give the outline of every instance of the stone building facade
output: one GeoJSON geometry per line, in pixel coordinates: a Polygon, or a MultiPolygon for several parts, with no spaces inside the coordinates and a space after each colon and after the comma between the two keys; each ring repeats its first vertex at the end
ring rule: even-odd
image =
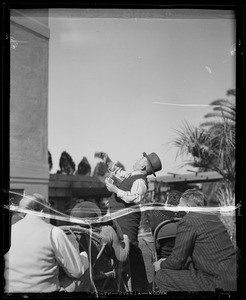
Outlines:
{"type": "Polygon", "coordinates": [[[12,9],[10,13],[10,190],[13,191],[27,194],[37,192],[42,194],[48,198],[49,173],[48,158],[48,69],[49,41],[50,31],[48,25],[48,9],[26,9],[16,10],[12,9]]]}

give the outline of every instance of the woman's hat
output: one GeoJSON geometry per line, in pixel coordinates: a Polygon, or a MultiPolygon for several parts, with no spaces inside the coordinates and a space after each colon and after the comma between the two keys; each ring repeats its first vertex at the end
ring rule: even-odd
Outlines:
{"type": "Polygon", "coordinates": [[[89,201],[85,201],[79,203],[74,206],[70,213],[70,216],[80,218],[91,218],[100,217],[101,215],[101,211],[99,207],[94,203],[89,201]]]}
{"type": "Polygon", "coordinates": [[[162,164],[160,159],[156,153],[154,152],[148,155],[144,152],[143,151],[143,156],[146,157],[149,163],[147,166],[146,170],[148,175],[152,174],[156,177],[155,172],[160,171],[162,168],[162,164]]]}

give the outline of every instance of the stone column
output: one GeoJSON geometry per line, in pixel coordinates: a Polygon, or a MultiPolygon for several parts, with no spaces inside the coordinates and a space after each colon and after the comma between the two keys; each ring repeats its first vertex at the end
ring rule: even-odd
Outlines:
{"type": "Polygon", "coordinates": [[[11,10],[10,27],[10,35],[11,39],[10,56],[10,190],[19,191],[25,191],[26,194],[36,192],[48,197],[49,172],[48,161],[48,69],[49,40],[50,32],[48,25],[48,9],[23,9],[21,10],[11,10]]]}

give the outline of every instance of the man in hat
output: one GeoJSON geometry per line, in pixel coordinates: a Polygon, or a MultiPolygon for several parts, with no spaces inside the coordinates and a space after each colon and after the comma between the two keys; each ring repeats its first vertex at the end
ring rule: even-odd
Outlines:
{"type": "Polygon", "coordinates": [[[43,196],[39,194],[27,195],[20,201],[20,207],[24,208],[28,210],[24,218],[20,220],[11,226],[11,243],[9,251],[4,255],[5,261],[5,292],[12,293],[46,293],[64,291],[90,291],[91,286],[89,274],[89,264],[87,255],[84,253],[79,253],[74,247],[68,239],[65,233],[59,228],[47,223],[41,212],[47,212],[49,208],[49,204],[43,196]],[[60,268],[62,268],[70,280],[66,281],[60,282],[59,277],[60,268]]]}
{"type": "MultiPolygon", "coordinates": [[[[133,172],[127,172],[123,170],[114,163],[111,160],[107,154],[103,152],[101,152],[96,156],[101,158],[106,163],[111,174],[110,178],[105,180],[106,186],[109,191],[113,193],[110,199],[109,204],[111,213],[126,208],[134,206],[137,208],[147,191],[147,176],[152,174],[156,177],[155,172],[162,170],[162,165],[160,159],[156,153],[152,153],[148,155],[144,152],[142,157],[136,161],[136,162],[133,166],[133,172]]],[[[141,211],[136,211],[116,219],[121,231],[129,237],[130,243],[130,250],[129,255],[131,274],[132,291],[145,291],[149,290],[149,285],[146,273],[142,252],[138,245],[138,232],[141,219],[141,211]]]]}
{"type": "MultiPolygon", "coordinates": [[[[237,287],[237,257],[236,250],[231,241],[228,233],[224,225],[216,213],[207,213],[200,211],[189,211],[178,223],[176,238],[174,247],[171,254],[168,258],[163,258],[153,263],[156,272],[155,280],[156,284],[161,291],[187,291],[191,292],[198,291],[214,291],[218,289],[226,291],[236,291],[237,287]]],[[[206,199],[202,192],[195,189],[190,189],[182,194],[179,205],[181,207],[202,207],[206,205],[206,199]]]]}

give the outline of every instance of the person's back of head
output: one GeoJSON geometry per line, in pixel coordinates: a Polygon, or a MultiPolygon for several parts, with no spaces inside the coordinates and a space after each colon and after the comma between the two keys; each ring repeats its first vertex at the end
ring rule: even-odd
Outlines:
{"type": "Polygon", "coordinates": [[[202,207],[206,206],[207,200],[204,194],[200,191],[196,189],[187,189],[182,195],[180,199],[179,206],[198,207],[202,207]]]}
{"type": "Polygon", "coordinates": [[[45,197],[40,194],[36,193],[30,195],[26,195],[21,199],[19,204],[20,208],[29,209],[29,210],[38,211],[43,211],[48,209],[49,204],[45,198],[45,197]]]}
{"type": "Polygon", "coordinates": [[[182,193],[180,191],[172,190],[168,193],[168,195],[167,199],[165,203],[168,206],[177,206],[179,203],[182,193]]]}

